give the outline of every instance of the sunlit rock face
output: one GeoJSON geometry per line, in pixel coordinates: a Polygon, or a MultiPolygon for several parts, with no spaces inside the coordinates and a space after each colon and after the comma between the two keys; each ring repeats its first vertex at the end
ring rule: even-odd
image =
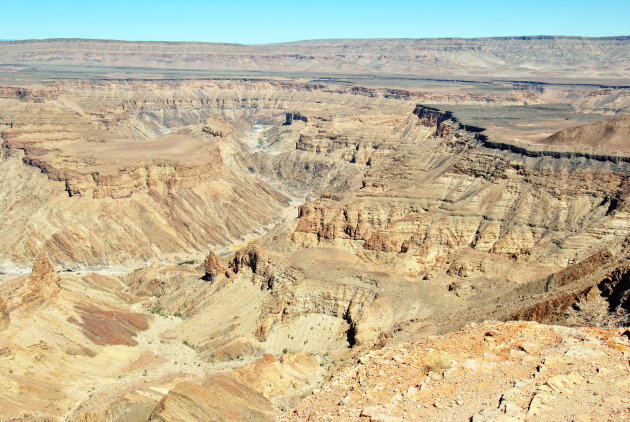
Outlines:
{"type": "MultiPolygon", "coordinates": [[[[0,87],[0,210],[0,419],[103,421],[241,420],[366,419],[520,419],[559,415],[568,420],[583,420],[606,384],[616,391],[592,417],[619,420],[628,388],[623,356],[629,347],[623,329],[573,329],[527,322],[469,324],[489,320],[533,320],[557,324],[618,325],[628,309],[629,240],[627,119],[621,112],[630,110],[628,91],[613,81],[628,70],[627,39],[585,40],[551,37],[480,40],[389,40],[309,42],[265,47],[151,44],[74,40],[0,44],[0,57],[21,63],[0,71],[35,78],[56,45],[59,63],[74,67],[101,54],[101,67],[80,70],[88,82],[28,83],[0,87]],[[198,73],[171,73],[176,68],[188,69],[193,60],[199,65],[234,68],[232,77],[214,81],[198,73]],[[440,81],[391,74],[435,71],[435,60],[442,62],[441,76],[459,72],[477,77],[440,81]],[[506,78],[518,74],[550,79],[549,64],[572,83],[542,84],[506,78]],[[278,70],[336,71],[323,77],[263,75],[278,70]],[[572,85],[577,62],[584,78],[605,77],[595,85],[572,85]],[[237,76],[238,63],[261,70],[255,79],[237,76]],[[504,78],[492,82],[476,76],[495,72],[504,78]],[[361,62],[350,51],[352,46],[363,49],[361,62]],[[155,69],[169,65],[169,78],[155,69]],[[579,403],[574,398],[597,397],[579,403]]],[[[52,65],[48,70],[64,80],[63,67],[52,65]]]]}
{"type": "MultiPolygon", "coordinates": [[[[311,159],[296,152],[294,137],[299,128],[283,126],[286,108],[347,109],[346,113],[366,99],[342,92],[312,91],[307,85],[271,84],[189,83],[69,84],[42,92],[43,99],[10,93],[2,101],[6,112],[3,116],[2,203],[7,212],[4,230],[10,241],[3,244],[2,261],[8,264],[31,258],[43,247],[54,261],[69,264],[124,264],[180,254],[204,255],[208,246],[221,247],[239,242],[290,215],[289,204],[292,195],[306,196],[327,189],[342,189],[356,173],[328,160],[311,159]],[[251,174],[256,169],[265,174],[251,174]]],[[[390,99],[385,109],[401,109],[405,106],[390,99]]],[[[371,100],[374,106],[383,101],[371,100]]]]}

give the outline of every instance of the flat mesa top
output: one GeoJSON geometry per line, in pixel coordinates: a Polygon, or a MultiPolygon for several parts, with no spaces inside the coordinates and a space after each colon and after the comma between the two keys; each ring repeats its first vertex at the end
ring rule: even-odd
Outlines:
{"type": "Polygon", "coordinates": [[[165,163],[187,166],[187,167],[215,163],[219,153],[217,146],[189,136],[180,134],[166,134],[154,138],[143,140],[137,140],[123,139],[104,142],[84,142],[65,145],[59,149],[51,150],[38,158],[58,168],[71,169],[82,174],[98,173],[103,175],[116,174],[123,169],[150,163],[154,164],[165,163]]]}

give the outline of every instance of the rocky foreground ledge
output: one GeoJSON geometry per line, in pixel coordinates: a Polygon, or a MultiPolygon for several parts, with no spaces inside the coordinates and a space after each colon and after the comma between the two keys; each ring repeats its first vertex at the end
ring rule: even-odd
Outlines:
{"type": "Polygon", "coordinates": [[[298,408],[276,419],[280,421],[401,421],[405,420],[458,421],[626,421],[630,411],[630,350],[627,330],[572,328],[527,322],[486,322],[482,324],[472,324],[455,333],[429,338],[416,343],[399,345],[369,352],[343,370],[328,384],[303,401],[298,408]]]}

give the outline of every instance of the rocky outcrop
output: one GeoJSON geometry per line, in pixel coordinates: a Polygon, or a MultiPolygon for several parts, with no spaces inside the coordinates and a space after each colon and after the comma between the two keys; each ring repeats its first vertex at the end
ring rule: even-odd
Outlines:
{"type": "Polygon", "coordinates": [[[227,268],[222,265],[220,257],[211,250],[204,260],[204,279],[211,282],[215,281],[220,275],[226,275],[227,268]]]}
{"type": "Polygon", "coordinates": [[[222,116],[217,114],[214,114],[207,117],[204,122],[203,128],[203,132],[215,137],[223,138],[233,133],[234,129],[222,116]]]}
{"type": "Polygon", "coordinates": [[[318,137],[311,137],[307,135],[301,134],[300,135],[296,144],[296,149],[298,150],[316,153],[326,155],[338,150],[357,149],[357,142],[342,136],[333,135],[325,137],[320,136],[318,137]]]}
{"type": "Polygon", "coordinates": [[[523,285],[509,295],[520,297],[521,309],[511,315],[509,319],[532,320],[547,322],[565,322],[567,311],[573,307],[579,310],[578,304],[582,301],[588,301],[588,297],[599,296],[605,299],[601,303],[603,314],[608,314],[628,313],[630,306],[628,299],[630,295],[630,285],[628,280],[630,269],[630,243],[627,238],[619,244],[613,245],[541,280],[523,285]]]}
{"type": "Polygon", "coordinates": [[[627,337],[622,337],[620,331],[562,327],[519,322],[501,323],[488,321],[480,325],[472,324],[455,333],[367,352],[334,376],[332,381],[299,404],[296,409],[277,417],[276,421],[327,420],[361,421],[435,420],[510,421],[534,419],[591,420],[613,420],[624,417],[630,407],[626,397],[630,391],[627,381],[630,372],[623,357],[630,349],[627,337]]]}
{"type": "Polygon", "coordinates": [[[299,113],[286,113],[285,120],[283,124],[284,126],[288,126],[292,124],[295,120],[296,121],[308,122],[308,118],[299,113]]]}
{"type": "Polygon", "coordinates": [[[267,251],[255,244],[252,244],[244,248],[237,251],[229,262],[228,266],[235,274],[239,274],[244,268],[248,268],[253,273],[266,279],[276,273],[272,269],[275,265],[272,260],[270,255],[267,251]]]}
{"type": "Polygon", "coordinates": [[[22,304],[28,306],[40,305],[46,303],[53,303],[57,298],[61,289],[60,284],[60,277],[46,256],[40,255],[33,265],[31,273],[27,278],[25,287],[26,292],[22,297],[22,304]]]}
{"type": "Polygon", "coordinates": [[[259,359],[251,363],[235,370],[234,373],[242,382],[260,393],[269,400],[282,395],[286,394],[291,391],[299,391],[304,388],[308,388],[308,386],[318,373],[322,372],[319,360],[311,354],[303,353],[288,353],[279,358],[266,354],[259,359]]]}
{"type": "Polygon", "coordinates": [[[191,280],[199,279],[198,270],[191,266],[187,265],[166,266],[154,264],[134,270],[122,278],[128,292],[139,297],[151,297],[158,298],[182,290],[191,280]]]}
{"type": "Polygon", "coordinates": [[[626,263],[612,271],[607,277],[598,284],[598,288],[601,292],[601,295],[607,299],[609,311],[613,312],[622,311],[630,315],[630,260],[625,262],[626,263]]]}
{"type": "Polygon", "coordinates": [[[64,182],[68,196],[85,196],[96,199],[105,197],[118,198],[128,197],[135,193],[153,190],[159,192],[169,192],[182,189],[188,189],[216,178],[220,171],[222,162],[217,150],[217,154],[211,162],[197,166],[192,166],[167,160],[154,160],[150,163],[130,166],[119,169],[112,174],[103,174],[96,172],[87,174],[55,168],[53,164],[48,163],[39,158],[31,156],[25,156],[23,161],[27,164],[37,168],[52,180],[64,182]]]}
{"type": "Polygon", "coordinates": [[[437,130],[439,130],[440,125],[445,121],[452,119],[453,117],[452,113],[447,111],[443,111],[439,109],[431,107],[418,104],[412,113],[417,116],[420,121],[422,125],[431,128],[437,127],[437,130]]]}

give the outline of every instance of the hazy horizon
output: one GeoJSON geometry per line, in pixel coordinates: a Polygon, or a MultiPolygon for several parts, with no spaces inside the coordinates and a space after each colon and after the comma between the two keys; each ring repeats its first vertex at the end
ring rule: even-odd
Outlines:
{"type": "Polygon", "coordinates": [[[314,40],[355,39],[484,38],[492,37],[539,36],[614,37],[628,35],[627,16],[630,16],[630,1],[605,0],[595,3],[588,1],[550,1],[533,0],[524,5],[492,0],[473,2],[454,0],[446,6],[434,2],[410,1],[398,1],[386,3],[374,1],[336,3],[329,0],[323,0],[314,5],[283,1],[258,2],[244,1],[227,4],[220,2],[183,1],[176,4],[163,0],[157,0],[149,4],[116,0],[105,3],[70,1],[51,2],[27,0],[4,5],[5,16],[13,17],[4,23],[0,36],[2,41],[36,40],[58,38],[91,39],[134,41],[197,42],[248,44],[267,44],[314,40]]]}
{"type": "Polygon", "coordinates": [[[578,39],[630,39],[630,35],[623,34],[615,35],[609,35],[597,37],[591,37],[575,35],[548,35],[529,34],[525,35],[511,35],[484,37],[432,37],[412,38],[408,37],[390,38],[323,38],[292,40],[257,44],[251,43],[222,42],[191,40],[176,41],[168,40],[119,39],[111,38],[88,38],[66,37],[35,38],[13,39],[0,39],[0,42],[18,42],[41,41],[68,40],[93,41],[141,43],[189,43],[222,44],[247,45],[249,46],[300,43],[320,41],[343,41],[347,40],[351,41],[390,40],[423,40],[456,39],[466,40],[481,39],[512,39],[529,38],[536,39],[555,38],[578,39]]]}

